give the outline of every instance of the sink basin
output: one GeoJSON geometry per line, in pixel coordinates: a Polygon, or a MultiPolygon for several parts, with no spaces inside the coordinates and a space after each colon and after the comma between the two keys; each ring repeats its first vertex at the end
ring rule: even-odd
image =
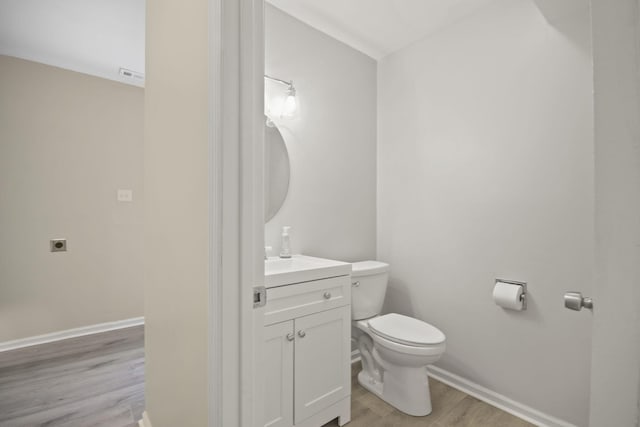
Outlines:
{"type": "Polygon", "coordinates": [[[351,273],[351,264],[332,260],[301,255],[295,255],[290,258],[269,257],[265,262],[265,285],[267,288],[286,285],[339,276],[347,275],[351,273]]]}

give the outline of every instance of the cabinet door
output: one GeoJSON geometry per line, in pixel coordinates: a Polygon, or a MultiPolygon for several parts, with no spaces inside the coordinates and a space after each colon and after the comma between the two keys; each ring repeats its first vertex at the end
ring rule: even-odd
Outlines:
{"type": "Polygon", "coordinates": [[[294,379],[295,387],[295,424],[350,395],[350,305],[326,311],[295,319],[296,342],[294,379]]]}
{"type": "Polygon", "coordinates": [[[264,427],[293,427],[293,363],[294,343],[293,339],[294,323],[291,319],[290,321],[274,324],[264,328],[264,344],[263,351],[264,383],[265,387],[264,394],[264,427]]]}

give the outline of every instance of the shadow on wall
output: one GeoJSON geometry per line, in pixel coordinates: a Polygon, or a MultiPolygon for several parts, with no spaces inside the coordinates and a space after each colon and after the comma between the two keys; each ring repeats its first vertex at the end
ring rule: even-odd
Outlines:
{"type": "Polygon", "coordinates": [[[385,301],[383,306],[382,313],[397,313],[412,317],[416,317],[410,290],[408,285],[402,280],[390,278],[389,281],[385,301]]]}
{"type": "Polygon", "coordinates": [[[591,40],[584,37],[585,31],[590,31],[590,29],[585,29],[585,26],[588,26],[590,21],[590,11],[587,5],[583,9],[577,12],[562,16],[555,16],[543,14],[549,24],[553,28],[582,53],[591,57],[592,51],[591,40]]]}

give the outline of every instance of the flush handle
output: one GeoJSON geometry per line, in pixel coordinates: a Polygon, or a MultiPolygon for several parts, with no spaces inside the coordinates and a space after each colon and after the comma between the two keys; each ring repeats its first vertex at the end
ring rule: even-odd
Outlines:
{"type": "Polygon", "coordinates": [[[593,302],[592,298],[588,297],[583,297],[580,292],[566,292],[564,296],[564,304],[566,308],[577,311],[580,311],[583,307],[589,309],[593,309],[593,302]]]}

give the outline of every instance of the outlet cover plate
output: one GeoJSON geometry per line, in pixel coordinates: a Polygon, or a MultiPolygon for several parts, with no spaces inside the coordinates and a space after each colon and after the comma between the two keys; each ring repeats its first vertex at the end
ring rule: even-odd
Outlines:
{"type": "Polygon", "coordinates": [[[67,251],[67,243],[66,239],[51,239],[50,242],[50,251],[53,252],[63,252],[67,251]]]}
{"type": "Polygon", "coordinates": [[[117,200],[120,202],[132,202],[133,198],[133,191],[129,189],[118,189],[117,192],[117,200]]]}

